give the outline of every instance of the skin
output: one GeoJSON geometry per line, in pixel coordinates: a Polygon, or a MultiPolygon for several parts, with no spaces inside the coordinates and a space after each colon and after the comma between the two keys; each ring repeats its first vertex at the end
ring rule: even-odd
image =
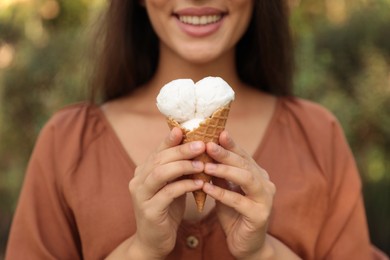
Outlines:
{"type": "Polygon", "coordinates": [[[196,64],[204,64],[216,59],[225,53],[232,50],[245,31],[250,20],[251,14],[253,7],[253,0],[237,0],[227,1],[223,0],[205,1],[183,1],[153,0],[144,2],[152,24],[161,42],[162,53],[174,52],[174,55],[178,58],[183,58],[196,64]],[[175,14],[186,8],[205,7],[214,8],[223,14],[228,13],[224,18],[224,23],[218,31],[206,37],[193,37],[185,33],[177,26],[175,14]]]}
{"type": "Polygon", "coordinates": [[[184,194],[189,191],[195,191],[203,186],[203,181],[197,182],[190,179],[186,179],[178,181],[175,180],[185,175],[203,171],[204,166],[202,163],[188,160],[206,151],[204,142],[195,142],[184,145],[179,145],[182,138],[181,130],[176,128],[169,135],[156,151],[150,155],[145,163],[136,169],[134,178],[130,182],[129,186],[135,207],[135,211],[137,222],[137,230],[161,230],[161,232],[137,232],[135,237],[139,243],[148,248],[147,252],[156,258],[167,255],[173,249],[176,239],[177,229],[180,223],[184,213],[184,194]]]}
{"type": "Polygon", "coordinates": [[[186,200],[186,194],[198,189],[202,189],[214,200],[206,199],[205,215],[215,205],[218,218],[226,235],[226,242],[232,255],[239,259],[299,259],[288,247],[275,238],[267,234],[267,226],[275,192],[275,186],[270,180],[266,171],[253,160],[251,156],[262,139],[273,113],[275,106],[275,98],[253,89],[241,82],[235,69],[235,45],[247,28],[253,6],[253,1],[243,0],[146,0],[144,5],[150,15],[153,26],[161,41],[159,65],[153,78],[137,92],[129,96],[104,104],[102,108],[126,150],[137,166],[134,177],[129,184],[136,220],[137,232],[117,247],[106,259],[164,259],[174,248],[178,226],[183,218],[198,220],[204,216],[196,212],[193,199],[186,200]],[[155,106],[155,98],[163,84],[178,78],[191,78],[196,81],[210,75],[217,75],[225,79],[233,88],[236,94],[227,125],[229,132],[225,131],[220,135],[220,145],[198,142],[180,144],[183,138],[180,130],[175,128],[167,135],[167,126],[164,118],[155,106]],[[184,8],[201,6],[213,7],[226,13],[221,27],[213,34],[202,37],[193,37],[180,30],[172,13],[184,8]],[[183,178],[187,175],[203,171],[217,179],[214,185],[183,178]],[[204,164],[190,160],[206,151],[217,163],[204,164]],[[128,135],[128,129],[132,129],[132,136],[128,135]],[[249,130],[247,124],[252,126],[249,130]]]}

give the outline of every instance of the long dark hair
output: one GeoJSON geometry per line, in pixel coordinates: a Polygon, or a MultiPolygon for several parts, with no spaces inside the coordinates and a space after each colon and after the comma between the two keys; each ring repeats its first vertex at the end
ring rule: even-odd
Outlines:
{"type": "MultiPolygon", "coordinates": [[[[96,41],[100,43],[99,50],[99,55],[96,65],[91,86],[91,97],[93,101],[98,97],[103,101],[114,99],[130,93],[149,80],[156,71],[159,53],[158,40],[149,21],[145,8],[139,5],[139,1],[117,0],[112,0],[103,19],[103,26],[96,41]]],[[[254,0],[255,4],[252,19],[247,31],[237,45],[236,57],[238,74],[242,81],[253,87],[278,96],[290,96],[292,91],[293,55],[292,41],[289,28],[288,9],[284,0],[266,0],[262,1],[254,0]]]]}

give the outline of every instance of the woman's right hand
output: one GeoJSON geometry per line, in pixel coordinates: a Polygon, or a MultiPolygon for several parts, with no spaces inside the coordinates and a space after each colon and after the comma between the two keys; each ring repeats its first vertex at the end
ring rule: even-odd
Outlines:
{"type": "Polygon", "coordinates": [[[202,172],[204,169],[204,164],[200,162],[190,160],[204,152],[206,148],[204,143],[200,141],[181,144],[183,134],[179,128],[173,128],[169,135],[160,145],[148,158],[145,163],[136,168],[134,178],[129,182],[129,187],[133,202],[133,206],[136,220],[137,231],[132,238],[131,246],[137,247],[139,252],[147,254],[148,259],[156,259],[163,258],[171,252],[175,245],[178,227],[183,217],[185,206],[185,194],[202,188],[204,182],[186,178],[182,178],[186,175],[202,172]]]}

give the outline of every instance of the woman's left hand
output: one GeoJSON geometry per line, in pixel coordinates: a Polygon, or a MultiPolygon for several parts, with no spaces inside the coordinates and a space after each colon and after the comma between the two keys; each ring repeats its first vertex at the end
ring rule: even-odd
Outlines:
{"type": "Polygon", "coordinates": [[[220,145],[213,143],[207,143],[207,152],[217,163],[209,163],[205,165],[205,173],[213,176],[214,184],[207,183],[203,186],[203,190],[217,201],[217,211],[218,217],[227,238],[227,244],[232,255],[239,259],[249,259],[259,254],[262,250],[266,240],[267,226],[273,202],[273,198],[275,193],[275,186],[269,179],[267,172],[258,165],[244,150],[237,146],[225,130],[220,136],[220,145]]]}

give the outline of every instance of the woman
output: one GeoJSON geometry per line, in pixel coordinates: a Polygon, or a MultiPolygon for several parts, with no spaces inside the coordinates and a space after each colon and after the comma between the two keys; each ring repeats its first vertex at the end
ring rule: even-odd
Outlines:
{"type": "Polygon", "coordinates": [[[111,1],[108,9],[102,53],[93,90],[94,97],[101,93],[102,105],[80,104],[63,109],[54,116],[42,131],[31,160],[11,232],[7,254],[8,259],[68,259],[357,259],[372,259],[361,194],[361,185],[352,156],[337,122],[331,114],[317,105],[291,97],[292,52],[286,10],[282,0],[267,1],[233,0],[188,1],[182,0],[147,0],[143,2],[119,0],[111,1]],[[155,99],[161,87],[172,79],[189,78],[197,81],[207,76],[220,76],[235,89],[236,99],[232,106],[226,131],[220,135],[220,145],[198,142],[182,144],[182,132],[176,128],[169,132],[164,119],[155,106],[155,99]],[[198,214],[190,192],[201,189],[209,195],[203,213],[198,214]],[[184,177],[203,171],[215,178],[213,184],[194,181],[184,177]],[[205,164],[191,160],[205,151],[217,162],[205,164]]]}

